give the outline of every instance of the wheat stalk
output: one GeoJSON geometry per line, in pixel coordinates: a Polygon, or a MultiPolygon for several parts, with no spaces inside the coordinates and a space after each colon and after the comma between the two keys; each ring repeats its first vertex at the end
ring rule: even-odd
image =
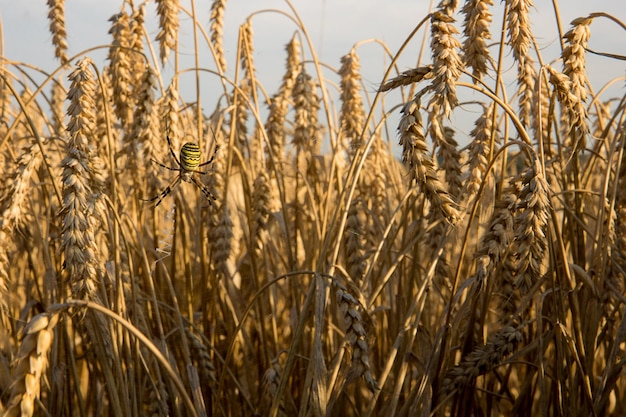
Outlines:
{"type": "MultiPolygon", "coordinates": [[[[10,235],[4,226],[0,228],[0,323],[8,328],[7,318],[9,317],[8,313],[10,296],[9,285],[11,281],[9,275],[11,265],[9,261],[9,244],[8,242],[10,235]]],[[[0,407],[0,411],[2,411],[2,407],[0,407]]]]}
{"type": "Polygon", "coordinates": [[[54,131],[58,132],[63,130],[64,122],[64,103],[67,93],[64,88],[61,80],[55,80],[52,85],[51,90],[50,97],[50,105],[52,114],[53,126],[54,131]]]}

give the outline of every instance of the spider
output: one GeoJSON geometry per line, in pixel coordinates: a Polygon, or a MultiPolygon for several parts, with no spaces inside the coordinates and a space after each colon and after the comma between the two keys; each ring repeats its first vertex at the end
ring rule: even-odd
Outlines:
{"type": "Polygon", "coordinates": [[[168,194],[182,181],[193,183],[200,189],[207,199],[210,205],[216,199],[206,186],[205,186],[194,177],[194,173],[207,174],[197,168],[211,164],[214,160],[220,146],[216,145],[212,157],[204,163],[200,163],[201,152],[199,147],[196,143],[188,142],[183,145],[180,151],[180,161],[173,151],[169,136],[167,136],[167,140],[170,153],[179,167],[174,168],[167,166],[153,159],[153,161],[162,167],[170,170],[179,172],[178,177],[160,193],[154,197],[148,200],[142,200],[152,202],[157,201],[155,207],[159,205],[168,194]]]}

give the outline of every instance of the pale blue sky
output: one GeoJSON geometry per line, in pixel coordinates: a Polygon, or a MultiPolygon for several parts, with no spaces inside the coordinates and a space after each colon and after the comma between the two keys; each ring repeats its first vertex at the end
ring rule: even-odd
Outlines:
{"type": "MultiPolygon", "coordinates": [[[[348,52],[354,43],[365,39],[376,38],[384,41],[394,53],[421,19],[428,13],[430,0],[294,0],[293,4],[304,21],[320,60],[338,69],[340,57],[348,52]]],[[[48,71],[57,67],[50,41],[45,0],[0,0],[0,15],[2,22],[4,56],[10,60],[28,63],[48,71]]],[[[259,78],[271,95],[275,90],[283,73],[285,58],[284,47],[296,29],[290,20],[276,13],[262,13],[253,18],[255,57],[259,78]]],[[[70,56],[94,46],[107,44],[110,40],[108,19],[120,10],[122,0],[66,0],[66,21],[70,56]]],[[[281,0],[229,0],[226,7],[225,46],[231,76],[239,26],[251,13],[263,9],[278,9],[289,12],[287,4],[281,0]]],[[[545,60],[558,58],[558,39],[552,2],[547,0],[535,0],[535,9],[532,13],[533,29],[545,60]]],[[[625,0],[563,0],[559,3],[563,32],[568,30],[572,19],[594,12],[605,11],[626,22],[625,0]]],[[[626,32],[606,19],[599,19],[591,25],[592,34],[590,48],[626,56],[626,32]]],[[[389,61],[376,45],[359,47],[364,81],[374,90],[380,81],[389,61]]],[[[589,73],[596,89],[600,88],[603,82],[626,73],[626,62],[589,56],[589,73]]],[[[190,19],[181,15],[181,58],[193,56],[190,19]]],[[[399,62],[400,69],[404,70],[414,66],[421,40],[421,35],[410,46],[399,62]]],[[[210,1],[196,1],[197,14],[208,30],[210,1]]],[[[148,9],[147,23],[151,38],[155,38],[154,3],[150,3],[148,9]]],[[[494,0],[494,25],[500,25],[502,4],[499,0],[494,0]]],[[[103,66],[106,50],[88,53],[98,65],[103,66]]],[[[201,52],[204,59],[201,65],[214,68],[207,49],[201,52]]],[[[206,106],[213,106],[215,102],[210,97],[203,99],[206,106]]],[[[180,0],[183,7],[191,8],[189,0],[180,0]]],[[[427,52],[423,59],[423,63],[429,63],[431,59],[427,52]]],[[[457,16],[459,29],[464,17],[457,16]]],[[[328,76],[335,82],[336,78],[329,72],[328,76]]],[[[188,101],[193,101],[193,97],[184,97],[188,101]]],[[[562,64],[557,63],[555,68],[560,69],[562,64]]]]}

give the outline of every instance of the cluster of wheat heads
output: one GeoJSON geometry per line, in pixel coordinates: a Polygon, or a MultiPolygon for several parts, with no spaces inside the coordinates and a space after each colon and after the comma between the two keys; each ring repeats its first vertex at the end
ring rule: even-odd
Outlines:
{"type": "MultiPolygon", "coordinates": [[[[271,12],[294,23],[295,35],[286,37],[286,64],[276,93],[266,93],[254,62],[254,13],[239,27],[235,62],[227,63],[223,39],[226,1],[213,0],[210,17],[201,17],[175,0],[159,0],[139,6],[127,0],[112,19],[106,64],[100,68],[85,52],[69,57],[62,0],[48,0],[51,37],[59,67],[50,72],[4,57],[0,63],[0,156],[4,182],[0,196],[0,410],[6,416],[206,416],[265,416],[623,415],[626,411],[625,355],[626,181],[624,97],[610,96],[616,78],[596,91],[589,82],[586,61],[594,24],[611,25],[624,37],[624,23],[603,12],[579,18],[562,34],[557,2],[551,10],[561,49],[546,61],[537,47],[530,22],[531,1],[511,0],[496,8],[492,0],[443,1],[419,23],[392,62],[408,54],[406,46],[421,32],[427,40],[419,54],[433,58],[402,74],[392,65],[375,95],[363,85],[358,43],[333,66],[320,62],[296,10],[286,1],[286,10],[271,12]],[[159,194],[178,174],[153,162],[174,165],[165,137],[170,136],[176,155],[184,142],[197,142],[206,159],[220,146],[207,175],[195,174],[217,199],[211,205],[193,184],[182,183],[157,208],[143,201],[159,194]],[[194,36],[195,66],[181,69],[177,37],[184,31],[194,36]],[[219,79],[223,90],[211,93],[218,103],[205,115],[200,88],[205,78],[219,79]],[[196,98],[187,101],[181,94],[184,82],[196,86],[196,98]],[[383,96],[398,92],[402,102],[387,110],[383,96]],[[148,18],[159,22],[156,37],[145,28],[148,18]],[[200,56],[211,55],[214,66],[198,67],[200,56]],[[466,130],[451,122],[471,118],[466,130]],[[388,124],[401,108],[398,127],[388,124]],[[162,73],[165,67],[176,69],[172,78],[162,73]],[[182,15],[191,27],[179,28],[182,15]],[[492,34],[494,23],[505,29],[492,34]]],[[[622,70],[618,54],[604,60],[622,70]]]]}

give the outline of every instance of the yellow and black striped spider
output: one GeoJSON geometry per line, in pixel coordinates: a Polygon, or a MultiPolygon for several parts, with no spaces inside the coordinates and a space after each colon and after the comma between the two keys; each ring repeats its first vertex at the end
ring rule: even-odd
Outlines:
{"type": "Polygon", "coordinates": [[[201,157],[201,153],[198,144],[192,142],[188,142],[183,145],[180,151],[180,160],[173,151],[169,136],[167,136],[167,140],[170,153],[179,167],[174,168],[167,166],[153,159],[154,162],[166,169],[179,172],[178,177],[160,193],[156,196],[146,201],[152,202],[156,201],[155,207],[159,205],[170,192],[183,181],[195,184],[202,192],[211,205],[213,200],[217,200],[210,191],[210,190],[194,177],[194,174],[207,174],[197,169],[210,164],[214,161],[219,147],[216,143],[214,152],[211,158],[207,162],[200,163],[201,157]]]}

